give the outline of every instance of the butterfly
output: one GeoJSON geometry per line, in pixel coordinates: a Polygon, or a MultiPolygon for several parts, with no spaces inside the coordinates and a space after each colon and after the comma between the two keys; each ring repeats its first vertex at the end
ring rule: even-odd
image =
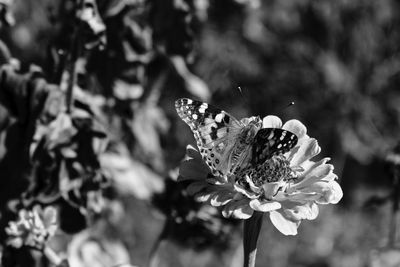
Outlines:
{"type": "Polygon", "coordinates": [[[176,99],[175,106],[176,110],[181,119],[189,126],[194,135],[203,160],[211,170],[213,175],[223,176],[234,174],[242,168],[249,165],[256,166],[263,163],[275,155],[279,155],[288,152],[297,144],[298,138],[294,133],[280,128],[262,128],[262,120],[258,117],[245,118],[240,121],[228,113],[206,103],[186,98],[176,99]]]}

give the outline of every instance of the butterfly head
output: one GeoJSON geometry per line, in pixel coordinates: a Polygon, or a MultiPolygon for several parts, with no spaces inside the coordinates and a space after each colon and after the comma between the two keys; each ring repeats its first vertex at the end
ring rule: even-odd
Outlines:
{"type": "Polygon", "coordinates": [[[244,125],[248,126],[249,125],[253,125],[257,127],[257,128],[261,128],[262,124],[262,121],[260,117],[258,116],[253,116],[249,118],[245,118],[241,119],[241,121],[244,125]]]}

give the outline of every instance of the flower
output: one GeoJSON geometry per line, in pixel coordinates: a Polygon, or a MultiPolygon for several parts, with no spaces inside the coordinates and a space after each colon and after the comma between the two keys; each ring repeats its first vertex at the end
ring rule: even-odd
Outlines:
{"type": "Polygon", "coordinates": [[[180,167],[180,181],[186,180],[191,182],[187,189],[197,199],[201,201],[208,201],[214,206],[223,206],[222,214],[226,217],[232,217],[242,219],[249,219],[255,211],[260,212],[268,212],[271,222],[280,232],[286,235],[296,235],[298,226],[303,219],[312,220],[316,218],[319,210],[318,204],[335,204],[339,202],[343,195],[342,189],[336,181],[337,177],[333,172],[334,166],[327,163],[331,158],[324,158],[318,161],[310,160],[319,154],[321,150],[316,139],[309,137],[305,126],[299,120],[289,120],[282,127],[282,122],[277,116],[268,116],[263,119],[263,128],[281,128],[289,131],[297,135],[298,141],[295,147],[285,154],[274,156],[256,168],[261,171],[262,175],[249,171],[243,171],[223,177],[212,176],[210,170],[202,160],[200,153],[193,146],[188,146],[186,157],[180,167]]]}
{"type": "Polygon", "coordinates": [[[56,210],[52,207],[47,207],[43,210],[40,206],[36,206],[31,210],[27,210],[23,209],[19,211],[18,221],[11,221],[8,226],[5,230],[9,237],[8,236],[7,244],[16,248],[19,248],[25,245],[26,246],[34,247],[38,249],[44,248],[45,244],[49,238],[53,236],[57,229],[57,214],[56,210]]]}

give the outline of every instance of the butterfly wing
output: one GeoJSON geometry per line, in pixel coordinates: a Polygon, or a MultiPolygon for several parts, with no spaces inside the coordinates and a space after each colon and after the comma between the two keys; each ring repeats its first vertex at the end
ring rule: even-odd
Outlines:
{"type": "Polygon", "coordinates": [[[176,100],[175,107],[179,116],[191,128],[203,159],[210,168],[214,175],[224,175],[230,170],[230,156],[236,140],[238,136],[239,136],[244,125],[230,114],[220,109],[214,107],[206,103],[185,98],[176,100]]]}
{"type": "Polygon", "coordinates": [[[296,146],[298,140],[297,136],[293,133],[289,131],[283,129],[277,128],[263,128],[258,131],[256,136],[254,140],[252,152],[252,164],[256,165],[264,163],[265,161],[275,155],[283,154],[287,152],[291,149],[296,146]]]}

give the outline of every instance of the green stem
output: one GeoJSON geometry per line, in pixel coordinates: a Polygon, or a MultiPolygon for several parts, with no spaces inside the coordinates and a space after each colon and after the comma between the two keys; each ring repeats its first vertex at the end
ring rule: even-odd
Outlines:
{"type": "Polygon", "coordinates": [[[255,211],[252,217],[244,221],[243,236],[244,259],[243,267],[254,267],[256,262],[257,244],[258,239],[262,224],[263,216],[264,213],[255,211]]]}

